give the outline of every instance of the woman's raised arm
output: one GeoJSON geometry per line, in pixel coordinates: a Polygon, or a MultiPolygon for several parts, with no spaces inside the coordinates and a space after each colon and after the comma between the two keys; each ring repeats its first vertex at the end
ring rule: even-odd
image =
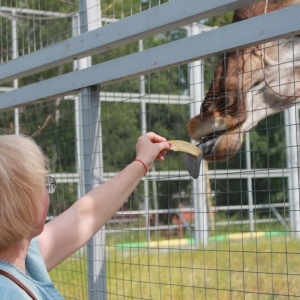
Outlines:
{"type": "Polygon", "coordinates": [[[113,178],[89,192],[63,213],[45,225],[44,231],[38,237],[40,243],[41,249],[48,271],[55,267],[65,259],[85,244],[94,234],[98,232],[101,228],[121,207],[137,186],[141,179],[151,167],[155,159],[164,160],[163,155],[170,149],[170,145],[165,138],[150,132],[143,136],[139,137],[136,147],[136,159],[113,178]]]}

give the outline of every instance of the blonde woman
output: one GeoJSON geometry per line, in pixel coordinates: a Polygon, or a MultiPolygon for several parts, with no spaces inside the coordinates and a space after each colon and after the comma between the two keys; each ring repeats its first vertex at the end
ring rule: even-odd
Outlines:
{"type": "Polygon", "coordinates": [[[49,192],[54,193],[56,186],[55,179],[48,176],[48,161],[35,142],[28,137],[11,135],[0,135],[0,291],[0,299],[18,300],[23,299],[63,299],[52,283],[47,272],[55,267],[86,243],[118,210],[136,187],[141,179],[150,168],[155,159],[164,160],[163,156],[170,148],[170,143],[164,138],[153,133],[148,133],[139,138],[136,147],[136,159],[112,179],[96,188],[80,199],[66,211],[45,225],[45,221],[49,206],[49,192]]]}

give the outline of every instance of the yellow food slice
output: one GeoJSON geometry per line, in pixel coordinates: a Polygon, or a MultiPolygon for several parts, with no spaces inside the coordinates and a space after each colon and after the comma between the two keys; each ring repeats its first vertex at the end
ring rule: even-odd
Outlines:
{"type": "Polygon", "coordinates": [[[180,140],[169,140],[168,143],[169,141],[172,145],[170,149],[171,150],[175,151],[179,151],[188,153],[197,157],[201,155],[201,150],[196,146],[188,142],[180,140]]]}

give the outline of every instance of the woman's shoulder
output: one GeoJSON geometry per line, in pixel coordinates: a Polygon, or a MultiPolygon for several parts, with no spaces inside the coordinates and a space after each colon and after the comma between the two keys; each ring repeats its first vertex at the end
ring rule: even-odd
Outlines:
{"type": "Polygon", "coordinates": [[[13,282],[9,279],[7,277],[0,275],[0,299],[14,300],[18,300],[22,299],[26,300],[27,299],[31,299],[27,294],[26,292],[25,292],[21,289],[13,282]]]}

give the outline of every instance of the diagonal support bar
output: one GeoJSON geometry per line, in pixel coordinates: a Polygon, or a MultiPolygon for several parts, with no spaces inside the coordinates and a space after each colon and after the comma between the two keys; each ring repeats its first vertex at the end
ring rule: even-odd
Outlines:
{"type": "Polygon", "coordinates": [[[226,26],[167,44],[150,49],[142,52],[136,53],[87,68],[54,78],[23,87],[13,91],[0,94],[0,109],[21,105],[25,103],[48,98],[59,95],[75,93],[78,90],[87,86],[110,83],[114,81],[152,72],[161,69],[170,67],[200,59],[208,56],[251,44],[259,43],[282,36],[291,35],[292,31],[295,35],[300,32],[300,24],[299,20],[300,10],[300,4],[280,10],[226,26]]]}
{"type": "Polygon", "coordinates": [[[176,0],[158,6],[115,22],[103,27],[84,33],[79,36],[71,38],[59,43],[37,51],[0,65],[0,83],[4,83],[17,78],[20,78],[68,63],[83,57],[93,55],[125,45],[153,35],[174,29],[236,9],[259,1],[258,0],[176,0]]]}

